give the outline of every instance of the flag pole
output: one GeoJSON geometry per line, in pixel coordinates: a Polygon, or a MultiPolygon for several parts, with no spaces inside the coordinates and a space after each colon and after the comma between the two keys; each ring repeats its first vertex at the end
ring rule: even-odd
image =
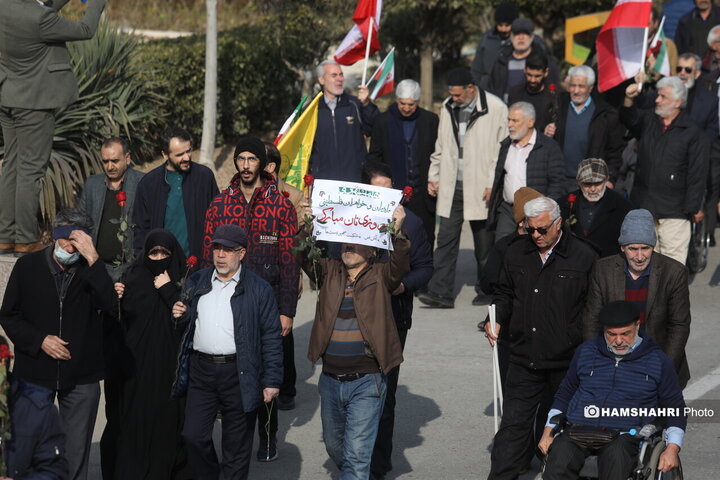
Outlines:
{"type": "MultiPolygon", "coordinates": [[[[648,27],[644,27],[644,35],[643,39],[642,48],[641,65],[639,73],[645,71],[645,59],[647,51],[647,47],[648,35],[649,31],[648,27]]],[[[642,90],[642,82],[638,84],[638,92],[640,93],[642,90]]]]}
{"type": "Polygon", "coordinates": [[[374,21],[374,17],[371,16],[368,30],[368,34],[365,54],[363,70],[363,75],[361,84],[366,86],[366,77],[368,62],[370,51],[372,35],[373,25],[374,21]]]}

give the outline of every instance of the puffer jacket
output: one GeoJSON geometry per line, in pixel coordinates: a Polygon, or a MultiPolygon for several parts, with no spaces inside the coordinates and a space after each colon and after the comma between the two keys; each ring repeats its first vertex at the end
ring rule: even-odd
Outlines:
{"type": "MultiPolygon", "coordinates": [[[[405,239],[396,238],[393,243],[394,249],[390,254],[388,262],[371,262],[356,277],[354,289],[354,305],[359,327],[365,340],[369,345],[377,360],[381,371],[386,374],[403,361],[401,346],[391,304],[391,294],[400,284],[403,278],[410,270],[409,256],[410,242],[405,239]]],[[[308,359],[314,364],[326,351],[343,298],[347,281],[347,270],[340,259],[323,258],[315,263],[307,258],[307,252],[301,250],[298,254],[298,261],[311,279],[315,279],[320,288],[315,317],[309,342],[308,359]]],[[[308,234],[304,228],[298,236],[298,241],[306,238],[308,234]]]]}
{"type": "MultiPolygon", "coordinates": [[[[629,354],[618,358],[608,349],[605,338],[601,335],[584,343],[578,348],[566,375],[555,396],[552,408],[566,413],[571,424],[613,428],[628,431],[632,428],[639,429],[643,426],[654,421],[656,417],[652,415],[622,415],[624,409],[641,408],[647,409],[645,413],[651,413],[653,408],[677,408],[680,415],[666,417],[666,427],[674,426],[686,430],[687,419],[683,411],[685,405],[673,364],[651,338],[643,338],[641,343],[629,354]],[[621,415],[603,415],[603,409],[617,409],[621,415]],[[598,407],[596,418],[592,406],[598,407]]],[[[611,410],[606,413],[615,413],[611,410]]]]}
{"type": "MultiPolygon", "coordinates": [[[[243,408],[246,414],[255,410],[262,404],[263,388],[279,388],[283,379],[283,357],[281,327],[278,311],[270,285],[257,275],[245,268],[241,268],[238,282],[230,302],[234,324],[236,355],[236,364],[241,392],[243,408]]],[[[189,357],[193,350],[193,341],[196,321],[198,316],[197,309],[200,298],[212,290],[211,284],[214,268],[210,267],[196,272],[187,280],[183,290],[187,312],[178,320],[178,325],[186,325],[181,342],[175,380],[170,394],[174,399],[186,395],[189,381],[189,357]]]]}
{"type": "Polygon", "coordinates": [[[294,318],[296,311],[300,271],[292,251],[294,237],[297,233],[298,223],[296,210],[290,200],[278,192],[277,185],[269,176],[263,176],[263,185],[256,189],[249,203],[245,199],[240,187],[240,176],[235,175],[226,191],[215,196],[206,212],[203,242],[203,266],[212,266],[212,238],[217,227],[224,224],[235,224],[245,229],[248,236],[247,254],[242,264],[271,284],[277,301],[279,314],[294,318]]]}

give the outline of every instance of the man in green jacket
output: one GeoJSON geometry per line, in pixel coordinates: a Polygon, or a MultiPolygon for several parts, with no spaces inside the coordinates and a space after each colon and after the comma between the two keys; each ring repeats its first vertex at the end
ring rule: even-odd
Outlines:
{"type": "Polygon", "coordinates": [[[58,12],[69,0],[0,0],[0,108],[0,118],[4,147],[2,171],[0,178],[0,253],[26,254],[43,248],[38,239],[37,216],[39,201],[40,179],[44,176],[50,157],[55,126],[54,111],[78,100],[78,87],[70,62],[70,55],[64,42],[89,39],[95,34],[106,0],[87,0],[88,6],[82,21],[69,21],[59,16],[58,12]]]}

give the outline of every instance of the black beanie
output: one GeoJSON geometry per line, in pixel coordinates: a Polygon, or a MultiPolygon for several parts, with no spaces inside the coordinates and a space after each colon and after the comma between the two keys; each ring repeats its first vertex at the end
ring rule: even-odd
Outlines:
{"type": "Polygon", "coordinates": [[[240,139],[236,145],[233,157],[233,160],[237,170],[237,164],[235,160],[240,153],[244,152],[252,152],[260,161],[260,170],[264,170],[267,163],[267,156],[264,143],[259,138],[252,136],[245,136],[240,139]]]}
{"type": "Polygon", "coordinates": [[[511,24],[519,15],[519,9],[513,2],[509,1],[504,1],[496,7],[494,17],[496,23],[507,23],[511,24]]]}
{"type": "Polygon", "coordinates": [[[475,84],[470,71],[466,68],[459,67],[452,70],[448,73],[447,80],[447,84],[449,87],[458,86],[466,86],[470,84],[475,84]]]}
{"type": "Polygon", "coordinates": [[[615,301],[607,304],[602,308],[599,314],[599,322],[602,326],[612,328],[623,327],[631,324],[638,320],[640,313],[638,309],[633,303],[626,301],[615,301]]]}

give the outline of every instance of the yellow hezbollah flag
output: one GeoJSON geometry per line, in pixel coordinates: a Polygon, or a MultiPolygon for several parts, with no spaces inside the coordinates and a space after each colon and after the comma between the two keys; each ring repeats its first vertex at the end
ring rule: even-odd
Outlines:
{"type": "Polygon", "coordinates": [[[322,95],[320,91],[289,130],[280,140],[277,146],[282,158],[281,166],[278,176],[287,183],[299,189],[304,189],[303,178],[308,171],[310,157],[317,126],[317,116],[319,100],[322,95]]]}

